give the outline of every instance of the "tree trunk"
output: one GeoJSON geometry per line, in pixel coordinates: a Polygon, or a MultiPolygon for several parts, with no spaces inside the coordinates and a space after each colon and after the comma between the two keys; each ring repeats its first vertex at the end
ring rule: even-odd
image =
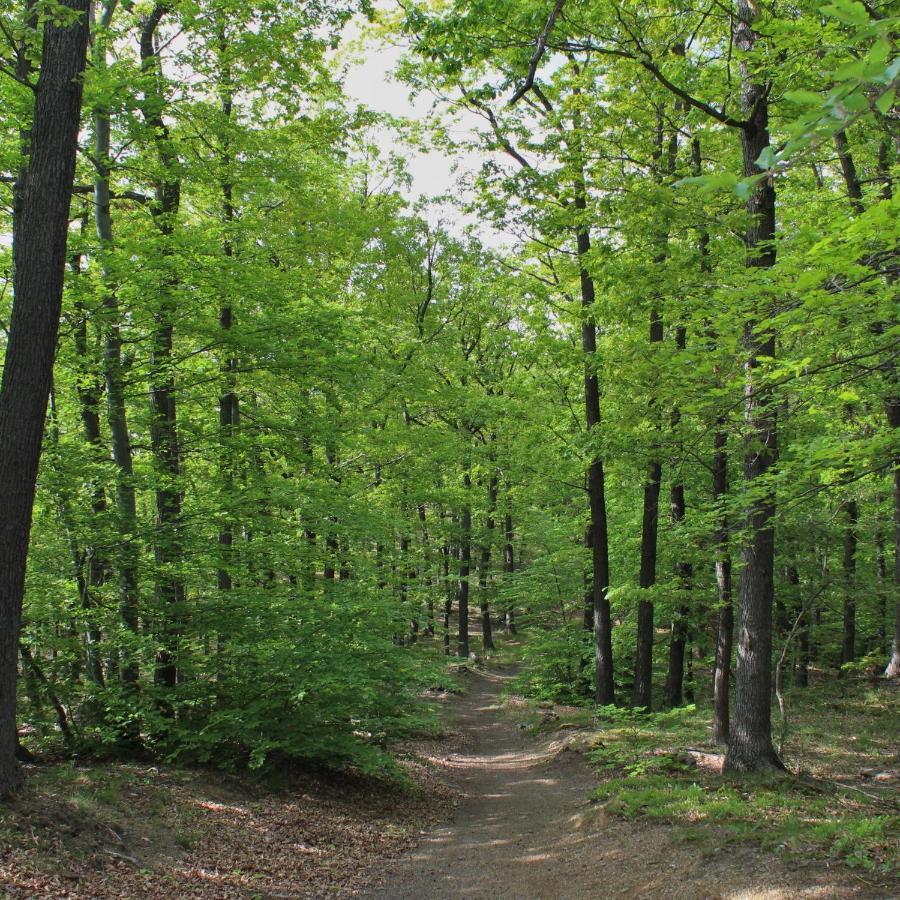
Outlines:
{"type": "MultiPolygon", "coordinates": [[[[227,592],[232,588],[231,560],[234,541],[234,529],[232,505],[234,499],[235,455],[234,445],[239,421],[239,404],[236,389],[237,361],[230,346],[230,335],[234,319],[231,302],[220,305],[219,320],[222,341],[225,347],[224,359],[220,363],[222,386],[219,402],[219,433],[221,445],[220,471],[225,502],[219,534],[220,562],[217,572],[217,585],[219,590],[227,592]]],[[[223,175],[221,189],[221,207],[224,230],[223,251],[227,274],[233,270],[234,244],[231,232],[235,215],[231,169],[233,164],[229,130],[232,124],[234,86],[232,82],[231,68],[227,61],[228,44],[224,24],[219,24],[220,82],[219,88],[221,109],[226,124],[221,157],[223,175]]]]}
{"type": "MultiPolygon", "coordinates": [[[[643,491],[643,509],[639,585],[641,589],[648,589],[656,583],[659,505],[661,478],[661,463],[655,460],[650,462],[643,491]]],[[[652,667],[654,624],[654,610],[652,601],[641,599],[638,604],[636,653],[634,683],[631,701],[633,707],[650,709],[652,705],[652,667]]],[[[662,339],[662,324],[654,312],[651,318],[651,342],[662,339]]]]}
{"type": "Polygon", "coordinates": [[[82,98],[82,82],[88,37],[88,3],[83,0],[61,0],[60,5],[75,17],[65,26],[53,15],[45,23],[40,75],[35,89],[35,103],[28,156],[14,190],[13,240],[14,298],[0,392],[0,493],[4,506],[0,524],[0,796],[20,789],[24,778],[17,760],[16,692],[21,614],[29,539],[37,474],[61,311],[69,218],[82,98]]]}
{"type": "Polygon", "coordinates": [[[469,603],[469,579],[471,564],[471,503],[470,499],[471,477],[468,471],[464,475],[463,483],[466,494],[460,518],[460,547],[458,593],[457,601],[458,607],[458,624],[457,655],[462,658],[469,658],[469,632],[468,625],[469,603]]]}
{"type": "MultiPolygon", "coordinates": [[[[120,315],[116,286],[112,280],[108,260],[113,244],[113,222],[111,214],[110,181],[111,150],[109,109],[98,103],[93,113],[95,165],[94,194],[94,213],[101,268],[103,322],[103,375],[107,399],[107,421],[110,431],[111,452],[116,469],[116,502],[118,547],[115,560],[118,571],[120,619],[128,632],[136,635],[139,629],[139,613],[137,512],[133,468],[133,456],[125,402],[120,315]]],[[[94,44],[93,63],[97,71],[104,71],[107,65],[107,30],[116,6],[112,0],[104,5],[94,44]]],[[[120,680],[127,685],[136,685],[139,675],[138,667],[130,650],[120,652],[120,680]]]]}
{"type": "MultiPolygon", "coordinates": [[[[504,520],[504,574],[508,580],[515,572],[514,537],[513,521],[511,513],[507,510],[504,520]]],[[[510,601],[506,607],[504,620],[506,633],[513,636],[516,632],[515,613],[513,605],[510,601]]]]}
{"type": "MultiPolygon", "coordinates": [[[[595,699],[600,706],[614,703],[614,692],[610,605],[607,594],[609,586],[609,555],[603,460],[598,450],[593,449],[588,469],[588,489],[592,538],[592,579],[594,651],[595,655],[595,699]]],[[[577,250],[580,263],[580,282],[583,314],[582,333],[582,349],[584,356],[584,391],[587,429],[594,441],[600,437],[600,402],[596,347],[596,327],[593,315],[595,288],[593,280],[585,265],[592,246],[588,229],[582,223],[577,230],[577,250]]],[[[582,220],[587,211],[586,194],[582,180],[577,191],[574,205],[582,220]]]]}
{"type": "MultiPolygon", "coordinates": [[[[900,451],[893,456],[893,477],[894,563],[895,604],[894,631],[891,656],[883,676],[888,679],[900,678],[900,451]]],[[[886,403],[887,423],[893,432],[900,428],[900,399],[893,395],[886,403]]]]}
{"type": "MultiPolygon", "coordinates": [[[[156,470],[156,500],[157,526],[154,543],[156,613],[159,619],[157,634],[159,643],[154,680],[168,689],[174,687],[178,679],[177,660],[182,618],[186,601],[184,582],[179,570],[183,560],[181,513],[182,499],[180,487],[181,455],[177,424],[173,356],[175,300],[171,275],[163,273],[160,285],[161,295],[155,319],[150,362],[151,444],[156,470]]],[[[142,21],[140,40],[141,69],[147,86],[142,105],[143,117],[153,133],[162,176],[156,187],[151,213],[164,243],[162,253],[167,257],[171,252],[168,242],[174,233],[175,221],[180,206],[181,184],[176,170],[177,158],[163,114],[164,102],[160,61],[156,46],[158,26],[170,8],[165,4],[157,4],[148,17],[142,21]]]]}
{"type": "Polygon", "coordinates": [[[491,549],[495,525],[494,514],[497,499],[498,487],[498,477],[494,469],[489,477],[488,488],[488,505],[486,519],[487,536],[482,544],[479,565],[479,585],[480,607],[483,635],[483,647],[484,651],[496,649],[492,638],[492,628],[488,595],[488,577],[491,555],[491,549]]]}
{"type": "Polygon", "coordinates": [[[844,504],[846,516],[846,525],[844,530],[843,553],[843,624],[841,654],[841,663],[845,664],[855,660],[856,634],[856,608],[855,585],[857,540],[858,506],[857,501],[850,499],[844,504]]]}
{"type": "MultiPolygon", "coordinates": [[[[760,392],[754,374],[761,360],[775,357],[775,335],[771,330],[746,323],[744,337],[748,355],[744,409],[746,427],[743,478],[747,489],[752,495],[746,517],[745,536],[741,548],[742,565],[739,586],[738,644],[734,712],[724,768],[744,771],[783,767],[773,747],[771,732],[772,621],[775,537],[774,527],[775,491],[763,482],[777,455],[775,406],[760,392]]],[[[757,158],[770,144],[768,125],[768,85],[758,82],[747,59],[741,62],[742,108],[748,116],[741,130],[744,176],[758,175],[757,158]]],[[[746,206],[751,220],[745,238],[750,268],[769,268],[775,265],[775,190],[770,178],[756,183],[746,206]]],[[[744,53],[752,53],[758,37],[752,27],[757,9],[747,0],[737,0],[734,42],[744,53]]]]}
{"type": "MultiPolygon", "coordinates": [[[[688,639],[688,627],[690,608],[689,604],[683,600],[679,605],[676,617],[672,624],[667,675],[665,687],[665,704],[670,708],[682,706],[684,702],[685,653],[688,639]]],[[[684,487],[681,483],[671,486],[671,511],[673,523],[676,527],[684,521],[686,510],[684,487]]],[[[675,573],[679,583],[679,588],[687,599],[691,594],[693,570],[690,562],[683,560],[675,563],[675,573]]]]}

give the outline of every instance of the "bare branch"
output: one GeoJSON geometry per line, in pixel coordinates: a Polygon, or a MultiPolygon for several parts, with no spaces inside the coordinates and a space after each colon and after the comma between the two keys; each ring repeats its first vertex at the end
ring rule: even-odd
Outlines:
{"type": "Polygon", "coordinates": [[[532,88],[536,74],[537,68],[544,53],[549,35],[557,18],[563,7],[565,0],[557,0],[538,39],[533,56],[530,61],[527,75],[524,82],[516,91],[508,102],[511,107],[532,88]]]}

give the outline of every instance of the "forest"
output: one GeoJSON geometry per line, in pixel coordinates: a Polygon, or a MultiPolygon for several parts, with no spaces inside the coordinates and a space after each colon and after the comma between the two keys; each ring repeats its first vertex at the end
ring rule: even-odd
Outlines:
{"type": "MultiPolygon", "coordinates": [[[[623,842],[635,820],[697,819],[819,861],[811,885],[830,856],[869,881],[827,883],[817,896],[889,896],[897,889],[900,643],[900,398],[898,383],[899,9],[887,0],[677,0],[264,0],[3,0],[0,14],[0,796],[0,883],[13,896],[156,896],[160,886],[96,799],[101,785],[135,778],[301,780],[310,802],[393,805],[420,804],[394,832],[444,820],[448,798],[410,760],[417,741],[488,728],[484,753],[579,732],[579,763],[546,803],[589,795],[623,842]],[[62,894],[59,824],[81,807],[66,792],[91,793],[90,816],[119,839],[105,857],[106,888],[78,874],[62,894]],[[378,110],[348,92],[350,72],[363,70],[409,96],[406,109],[378,110]],[[33,817],[54,823],[38,863],[21,855],[33,817]],[[453,177],[424,185],[418,161],[439,158],[453,177]],[[370,62],[388,49],[390,72],[370,62]]],[[[253,888],[247,860],[230,882],[177,882],[176,896],[344,896],[353,878],[253,888]]],[[[599,896],[594,884],[473,892],[454,870],[438,893],[405,868],[377,897],[599,896]]],[[[466,782],[469,794],[496,791],[497,767],[466,782]]],[[[674,896],[635,882],[622,896],[674,896]]],[[[768,896],[807,896],[801,879],[768,896]]]]}

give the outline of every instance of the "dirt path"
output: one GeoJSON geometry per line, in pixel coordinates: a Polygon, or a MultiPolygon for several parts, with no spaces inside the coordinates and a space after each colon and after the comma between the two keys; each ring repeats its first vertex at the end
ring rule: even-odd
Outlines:
{"type": "Polygon", "coordinates": [[[469,675],[467,695],[452,701],[454,718],[463,736],[454,752],[433,759],[462,796],[453,820],[426,833],[419,847],[378,875],[380,884],[358,894],[368,900],[442,900],[446,898],[481,898],[487,900],[598,900],[605,898],[728,898],[736,900],[812,897],[821,898],[882,897],[845,873],[829,870],[823,862],[791,867],[751,845],[719,847],[677,839],[671,827],[628,822],[604,816],[603,810],[589,802],[589,793],[598,780],[579,753],[567,750],[561,737],[535,736],[498,712],[498,697],[509,675],[492,673],[469,675]]]}

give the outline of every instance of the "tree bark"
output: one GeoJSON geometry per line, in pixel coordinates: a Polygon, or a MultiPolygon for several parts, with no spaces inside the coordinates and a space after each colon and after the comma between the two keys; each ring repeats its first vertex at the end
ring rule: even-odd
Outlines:
{"type": "Polygon", "coordinates": [[[841,663],[845,664],[853,661],[856,656],[856,607],[855,586],[857,539],[858,503],[852,499],[845,502],[846,525],[844,530],[843,553],[843,624],[841,654],[841,663]]]}
{"type": "MultiPolygon", "coordinates": [[[[748,355],[744,409],[746,427],[743,478],[750,497],[741,552],[742,565],[739,583],[738,643],[734,710],[724,768],[745,771],[783,767],[772,744],[771,721],[772,671],[772,612],[774,593],[775,495],[764,479],[777,458],[776,414],[774,405],[759,390],[754,374],[761,360],[775,357],[775,336],[772,330],[749,322],[745,325],[744,338],[748,355]]],[[[746,58],[741,63],[741,104],[747,117],[740,131],[745,178],[760,174],[755,161],[770,144],[768,124],[768,85],[759,81],[746,58]]],[[[746,204],[750,222],[745,238],[748,254],[747,265],[752,268],[769,268],[775,266],[775,220],[776,196],[772,180],[767,177],[756,183],[746,204]]],[[[734,42],[745,54],[753,52],[758,36],[752,28],[757,8],[748,0],[737,0],[734,42]]]]}
{"type": "Polygon", "coordinates": [[[496,470],[492,470],[488,483],[488,505],[485,523],[487,535],[481,547],[478,576],[483,639],[483,647],[485,651],[495,649],[492,634],[492,628],[488,595],[488,578],[491,556],[491,549],[495,525],[494,515],[498,491],[498,479],[496,470]]]}
{"type": "MultiPolygon", "coordinates": [[[[133,456],[125,401],[120,314],[116,286],[113,282],[108,261],[114,238],[110,191],[111,133],[109,108],[99,103],[93,113],[95,167],[94,192],[94,219],[99,245],[102,291],[103,331],[103,372],[107,401],[107,421],[110,431],[111,452],[116,469],[116,507],[118,542],[115,562],[118,570],[120,619],[128,632],[136,635],[139,629],[139,611],[137,510],[133,469],[133,456]]],[[[93,64],[101,73],[107,66],[107,30],[117,5],[113,0],[108,0],[101,14],[93,48],[93,64]]],[[[127,685],[136,685],[139,675],[138,667],[130,648],[120,652],[120,680],[127,685]]]]}
{"type": "Polygon", "coordinates": [[[24,781],[17,759],[16,692],[21,614],[33,503],[61,311],[69,218],[82,99],[82,83],[89,29],[87,0],[62,0],[61,5],[76,17],[65,27],[51,16],[44,24],[44,39],[27,160],[14,189],[13,236],[14,298],[0,392],[0,494],[5,508],[0,523],[0,796],[18,790],[24,781]]]}
{"type": "MultiPolygon", "coordinates": [[[[592,538],[591,556],[592,568],[593,625],[595,664],[595,699],[600,706],[614,703],[613,660],[611,634],[612,624],[608,597],[609,581],[609,559],[604,468],[601,454],[596,449],[592,451],[588,469],[588,489],[592,538]]],[[[587,226],[580,222],[576,233],[580,272],[580,282],[583,314],[582,333],[582,349],[584,356],[584,391],[587,428],[593,439],[599,439],[600,425],[600,402],[596,346],[596,328],[593,312],[595,289],[593,280],[586,267],[591,248],[590,236],[587,226]]],[[[582,181],[576,194],[575,207],[582,220],[587,213],[586,192],[582,181]]]]}
{"type": "MultiPolygon", "coordinates": [[[[504,519],[504,573],[508,580],[515,573],[514,537],[514,532],[512,514],[507,510],[504,519]]],[[[516,632],[515,611],[511,601],[506,607],[504,620],[506,633],[513,636],[516,632]]]]}
{"type": "MultiPolygon", "coordinates": [[[[177,661],[181,627],[186,601],[184,582],[179,570],[183,562],[181,514],[181,452],[178,433],[173,360],[175,302],[173,277],[163,272],[160,284],[159,308],[155,315],[150,364],[151,444],[156,470],[157,486],[155,491],[157,522],[154,544],[156,611],[159,621],[156,631],[159,643],[154,680],[168,689],[174,687],[178,679],[177,661]]],[[[142,24],[140,39],[141,69],[148,85],[142,104],[143,116],[153,135],[162,172],[150,210],[164,244],[162,254],[167,257],[172,252],[167,243],[174,233],[175,221],[180,206],[181,182],[176,170],[177,158],[163,114],[164,102],[160,62],[157,46],[157,29],[169,9],[168,4],[158,3],[142,24]]]]}
{"type": "Polygon", "coordinates": [[[471,482],[471,477],[468,471],[464,475],[463,484],[466,494],[460,517],[460,543],[458,593],[457,597],[458,611],[458,622],[457,655],[462,658],[469,658],[469,630],[468,626],[469,604],[469,578],[471,566],[471,502],[470,498],[471,482]]]}

